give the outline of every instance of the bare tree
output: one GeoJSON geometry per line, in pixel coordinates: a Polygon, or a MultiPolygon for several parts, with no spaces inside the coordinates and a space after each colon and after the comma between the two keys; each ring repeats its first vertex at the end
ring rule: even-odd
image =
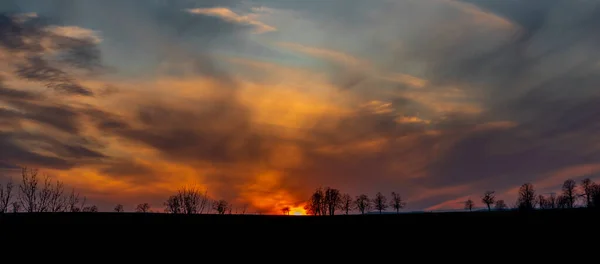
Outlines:
{"type": "Polygon", "coordinates": [[[56,180],[54,185],[52,187],[50,193],[49,208],[50,212],[62,212],[66,210],[67,206],[67,199],[64,195],[64,185],[61,181],[56,180]]]}
{"type": "Polygon", "coordinates": [[[487,205],[488,211],[491,211],[491,205],[495,203],[496,198],[495,197],[495,192],[493,191],[486,191],[483,196],[482,198],[482,202],[487,205]]]}
{"type": "Polygon", "coordinates": [[[243,204],[245,205],[243,206],[241,214],[244,215],[246,212],[247,208],[247,204],[243,204]]]}
{"type": "Polygon", "coordinates": [[[181,214],[183,210],[183,207],[181,203],[180,196],[178,195],[171,195],[164,204],[165,206],[165,212],[175,214],[181,214]]]}
{"type": "Polygon", "coordinates": [[[21,168],[21,183],[19,186],[19,201],[25,212],[36,212],[38,201],[37,203],[38,195],[37,196],[38,188],[38,169],[21,168]]]}
{"type": "Polygon", "coordinates": [[[52,195],[52,183],[50,178],[47,174],[46,176],[45,174],[43,184],[41,185],[41,189],[36,193],[37,197],[37,203],[36,207],[38,212],[46,212],[50,211],[50,202],[52,195]]]}
{"type": "Polygon", "coordinates": [[[592,207],[595,208],[600,208],[600,184],[593,184],[592,187],[591,199],[592,207]]]}
{"type": "Polygon", "coordinates": [[[7,183],[6,183],[4,187],[1,183],[0,186],[0,213],[6,213],[8,209],[11,202],[13,185],[12,179],[9,179],[7,183]]]}
{"type": "Polygon", "coordinates": [[[356,207],[361,213],[361,214],[365,214],[365,212],[369,212],[371,209],[371,201],[367,195],[363,194],[362,194],[358,196],[357,196],[354,202],[356,207]]]}
{"type": "Polygon", "coordinates": [[[474,202],[469,198],[466,202],[465,200],[465,209],[468,209],[469,211],[473,211],[472,210],[474,206],[474,202]]]}
{"type": "Polygon", "coordinates": [[[517,207],[522,210],[533,210],[535,205],[535,191],[533,185],[530,183],[525,183],[520,187],[519,192],[519,196],[517,200],[517,207]]]}
{"type": "Polygon", "coordinates": [[[557,198],[557,208],[561,209],[565,209],[570,208],[569,206],[570,202],[569,198],[563,194],[564,195],[559,195],[557,198]]]}
{"type": "Polygon", "coordinates": [[[573,179],[568,179],[563,183],[562,188],[563,196],[565,197],[566,201],[565,201],[567,208],[573,208],[575,203],[577,194],[576,189],[576,183],[573,179]]]}
{"type": "Polygon", "coordinates": [[[397,193],[393,192],[391,194],[391,198],[390,205],[396,212],[398,214],[400,209],[404,208],[405,207],[405,203],[402,199],[401,195],[397,193]]]}
{"type": "Polygon", "coordinates": [[[12,210],[10,210],[14,213],[15,213],[19,212],[21,207],[21,203],[17,201],[13,201],[12,204],[12,210]]]}
{"type": "Polygon", "coordinates": [[[97,206],[93,205],[91,206],[87,206],[82,208],[82,212],[98,212],[98,210],[97,206]]]}
{"type": "Polygon", "coordinates": [[[551,193],[546,201],[548,209],[553,209],[557,208],[557,198],[555,193],[551,193]]]}
{"type": "Polygon", "coordinates": [[[79,199],[79,193],[75,193],[75,191],[76,190],[72,189],[70,194],[68,198],[67,207],[67,211],[70,212],[76,212],[80,211],[80,207],[78,205],[80,200],[79,199]]]}
{"type": "Polygon", "coordinates": [[[592,207],[592,196],[594,191],[594,187],[595,183],[591,180],[588,178],[584,179],[583,179],[581,183],[582,194],[585,199],[586,205],[587,208],[592,207]]]}
{"type": "Polygon", "coordinates": [[[282,213],[285,215],[289,215],[290,213],[290,208],[291,207],[287,206],[283,208],[282,209],[282,213]]]}
{"type": "Polygon", "coordinates": [[[321,187],[315,190],[315,191],[311,196],[305,207],[306,210],[312,215],[325,215],[326,213],[325,206],[327,205],[323,202],[325,199],[325,195],[321,187]]]}
{"type": "Polygon", "coordinates": [[[351,210],[352,210],[354,206],[352,198],[349,194],[343,194],[341,197],[341,205],[340,207],[343,212],[347,215],[348,215],[351,210]]]}
{"type": "Polygon", "coordinates": [[[327,210],[326,214],[327,213],[332,216],[335,214],[336,209],[340,208],[341,204],[341,195],[339,190],[337,189],[327,187],[325,191],[325,206],[327,210]]]}
{"type": "Polygon", "coordinates": [[[540,194],[541,195],[538,195],[536,199],[536,203],[537,203],[539,208],[542,209],[549,209],[549,204],[548,200],[544,195],[540,194]]]}
{"type": "Polygon", "coordinates": [[[220,199],[222,200],[217,200],[213,202],[213,210],[217,211],[217,213],[222,215],[226,213],[229,207],[229,205],[227,201],[220,199]]]}
{"type": "Polygon", "coordinates": [[[498,210],[503,210],[507,209],[507,206],[505,202],[503,201],[505,200],[497,200],[495,204],[495,209],[498,210]]]}
{"type": "Polygon", "coordinates": [[[374,206],[376,210],[378,210],[380,214],[388,208],[387,199],[381,192],[378,192],[375,197],[373,201],[374,206]]]}
{"type": "Polygon", "coordinates": [[[124,212],[124,208],[122,204],[117,204],[114,209],[114,212],[124,212]]]}
{"type": "Polygon", "coordinates": [[[146,213],[150,211],[151,207],[148,203],[141,203],[136,206],[136,210],[135,211],[139,213],[146,213]]]}

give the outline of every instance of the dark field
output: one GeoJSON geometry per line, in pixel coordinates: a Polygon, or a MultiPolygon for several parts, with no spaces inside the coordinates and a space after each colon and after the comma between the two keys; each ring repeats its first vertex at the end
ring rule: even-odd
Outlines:
{"type": "Polygon", "coordinates": [[[477,212],[423,213],[384,214],[320,216],[251,215],[211,215],[207,214],[197,215],[178,215],[159,213],[19,213],[15,214],[9,213],[0,216],[0,225],[13,224],[153,224],[161,225],[188,224],[228,225],[237,226],[271,225],[300,226],[318,224],[328,224],[341,225],[345,224],[360,225],[408,225],[429,226],[433,228],[447,228],[459,225],[491,225],[495,224],[527,226],[537,226],[541,224],[556,225],[563,225],[572,224],[579,225],[598,224],[600,219],[600,212],[596,210],[582,209],[564,209],[562,210],[538,210],[531,212],[507,211],[477,212]]]}

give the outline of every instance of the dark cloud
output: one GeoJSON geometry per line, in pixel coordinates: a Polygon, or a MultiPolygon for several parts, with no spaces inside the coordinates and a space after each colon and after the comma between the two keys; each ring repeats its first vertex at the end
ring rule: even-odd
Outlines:
{"type": "Polygon", "coordinates": [[[25,61],[10,62],[15,69],[15,74],[24,79],[41,83],[52,89],[70,94],[89,96],[94,94],[89,89],[82,86],[65,70],[60,69],[61,65],[66,69],[68,65],[83,69],[92,69],[100,66],[99,51],[91,39],[78,39],[62,36],[45,29],[49,26],[41,19],[36,17],[20,18],[15,14],[0,13],[0,47],[11,53],[19,52],[22,56],[26,57],[25,61]],[[52,49],[56,51],[55,62],[51,62],[53,58],[48,58],[47,54],[41,55],[47,49],[52,49]],[[43,41],[49,43],[49,47],[42,46],[43,41]]]}

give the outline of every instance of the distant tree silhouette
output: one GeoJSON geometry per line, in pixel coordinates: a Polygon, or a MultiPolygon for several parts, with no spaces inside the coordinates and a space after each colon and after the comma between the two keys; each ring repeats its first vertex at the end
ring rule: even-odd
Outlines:
{"type": "Polygon", "coordinates": [[[12,204],[12,210],[10,210],[14,213],[20,212],[21,204],[21,203],[17,201],[13,201],[12,204]]]}
{"type": "Polygon", "coordinates": [[[537,203],[539,208],[542,209],[550,209],[549,202],[547,198],[543,195],[541,194],[539,195],[538,195],[536,199],[536,203],[537,203]]]}
{"type": "Polygon", "coordinates": [[[25,212],[36,212],[38,203],[37,199],[38,199],[38,169],[21,168],[21,183],[19,186],[19,201],[25,212]]]}
{"type": "Polygon", "coordinates": [[[362,194],[356,197],[354,202],[356,207],[361,213],[361,214],[365,214],[365,212],[369,212],[371,208],[371,201],[369,197],[365,194],[362,194]]]}
{"type": "Polygon", "coordinates": [[[563,194],[557,197],[557,205],[556,207],[560,209],[563,209],[572,208],[569,206],[570,202],[569,197],[568,197],[563,194]]]}
{"type": "Polygon", "coordinates": [[[468,211],[472,211],[472,210],[474,206],[474,202],[469,198],[466,202],[465,200],[465,209],[470,210],[468,211]]]}
{"type": "Polygon", "coordinates": [[[97,206],[93,205],[91,206],[87,206],[82,208],[82,212],[98,212],[98,210],[97,206]]]}
{"type": "Polygon", "coordinates": [[[290,208],[291,207],[287,206],[283,208],[282,209],[282,213],[285,215],[289,215],[290,213],[290,208]]]}
{"type": "Polygon", "coordinates": [[[488,211],[491,211],[491,205],[495,203],[495,192],[493,191],[486,191],[483,196],[482,198],[482,202],[487,205],[488,211]]]}
{"type": "Polygon", "coordinates": [[[584,198],[586,203],[586,207],[592,207],[592,198],[594,190],[594,187],[595,183],[591,180],[588,178],[582,180],[581,184],[582,194],[584,198]]]}
{"type": "Polygon", "coordinates": [[[228,210],[229,206],[228,202],[224,200],[217,200],[213,202],[212,208],[219,214],[223,215],[228,210]]]}
{"type": "Polygon", "coordinates": [[[137,205],[135,211],[139,213],[146,213],[150,211],[151,207],[148,203],[142,203],[137,205]]]}
{"type": "Polygon", "coordinates": [[[404,208],[406,204],[402,199],[401,195],[395,192],[392,192],[391,194],[391,198],[390,205],[396,212],[398,214],[400,209],[404,208]]]}
{"type": "Polygon", "coordinates": [[[7,183],[3,186],[4,185],[0,184],[0,214],[3,213],[7,212],[11,203],[13,192],[13,184],[12,179],[9,179],[7,183]]]}
{"type": "Polygon", "coordinates": [[[530,183],[524,183],[519,189],[519,196],[517,200],[517,208],[521,210],[533,210],[535,206],[535,199],[536,197],[534,188],[532,184],[530,183]]]}
{"type": "Polygon", "coordinates": [[[495,208],[497,210],[506,210],[507,208],[507,206],[505,202],[503,201],[505,200],[497,200],[495,203],[494,209],[495,208]]]}
{"type": "Polygon", "coordinates": [[[114,212],[124,212],[124,208],[122,204],[117,204],[114,208],[114,212]]]}
{"type": "Polygon", "coordinates": [[[341,194],[339,190],[332,188],[327,187],[325,191],[324,202],[324,209],[326,209],[326,214],[328,213],[332,217],[335,213],[336,209],[339,209],[341,205],[342,200],[341,199],[341,194]]]}
{"type": "Polygon", "coordinates": [[[171,195],[164,204],[165,206],[165,212],[175,214],[181,214],[183,210],[183,208],[178,195],[171,195]]]}
{"type": "Polygon", "coordinates": [[[548,209],[553,209],[557,208],[557,199],[556,194],[553,193],[552,192],[546,200],[548,209]]]}
{"type": "Polygon", "coordinates": [[[206,192],[202,193],[200,190],[195,187],[184,187],[179,189],[175,195],[170,196],[164,204],[165,208],[165,212],[175,214],[196,214],[201,213],[204,211],[209,199],[206,192]]]}
{"type": "Polygon", "coordinates": [[[67,201],[67,211],[70,212],[79,212],[81,207],[79,205],[80,200],[79,197],[79,193],[76,193],[74,189],[72,189],[67,201]]]}
{"type": "Polygon", "coordinates": [[[343,194],[341,197],[340,208],[347,216],[351,210],[352,211],[354,207],[354,205],[352,197],[348,194],[343,194]]]}
{"type": "Polygon", "coordinates": [[[52,212],[62,212],[66,210],[67,206],[67,197],[64,196],[64,184],[56,179],[54,186],[51,186],[50,192],[49,203],[49,210],[52,212]]]}
{"type": "Polygon", "coordinates": [[[600,209],[600,185],[598,184],[593,184],[591,189],[592,189],[591,195],[591,199],[592,207],[598,209],[600,209]]]}
{"type": "Polygon", "coordinates": [[[562,188],[562,194],[564,197],[567,208],[573,208],[575,203],[577,194],[576,189],[576,183],[573,179],[568,179],[563,183],[562,188]]]}
{"type": "Polygon", "coordinates": [[[323,191],[322,188],[317,188],[313,194],[312,193],[311,197],[305,207],[305,210],[307,210],[309,214],[314,215],[325,215],[326,211],[324,207],[325,206],[324,199],[325,201],[325,196],[323,191]]]}
{"type": "Polygon", "coordinates": [[[380,214],[388,208],[387,199],[381,192],[378,192],[375,197],[373,201],[374,206],[376,210],[378,210],[380,214]]]}

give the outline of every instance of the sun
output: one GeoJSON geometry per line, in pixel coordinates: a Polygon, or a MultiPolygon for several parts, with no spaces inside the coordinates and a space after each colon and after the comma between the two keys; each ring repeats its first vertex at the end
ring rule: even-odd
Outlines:
{"type": "Polygon", "coordinates": [[[290,215],[306,215],[306,210],[302,207],[294,207],[290,208],[290,215]]]}

